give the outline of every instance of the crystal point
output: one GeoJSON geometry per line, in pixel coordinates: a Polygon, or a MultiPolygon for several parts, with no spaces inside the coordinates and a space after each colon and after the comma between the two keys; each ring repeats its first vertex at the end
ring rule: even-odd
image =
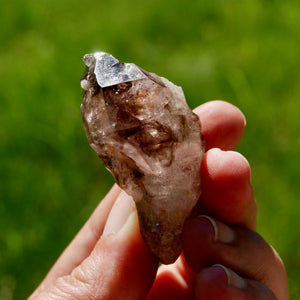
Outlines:
{"type": "Polygon", "coordinates": [[[152,252],[165,264],[173,263],[179,255],[182,249],[181,235],[184,223],[191,213],[201,194],[200,179],[200,167],[204,149],[199,118],[188,108],[182,89],[164,78],[152,73],[148,73],[133,64],[121,63],[111,55],[103,52],[97,52],[92,54],[85,55],[84,59],[87,69],[80,84],[83,88],[83,102],[81,109],[84,127],[90,144],[102,161],[107,169],[111,172],[119,186],[132,196],[136,203],[139,219],[141,234],[152,252]]]}

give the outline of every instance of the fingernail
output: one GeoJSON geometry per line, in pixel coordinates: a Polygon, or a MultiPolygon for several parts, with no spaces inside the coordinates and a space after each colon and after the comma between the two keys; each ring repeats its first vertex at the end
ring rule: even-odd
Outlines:
{"type": "Polygon", "coordinates": [[[206,215],[200,215],[199,218],[203,218],[209,221],[214,230],[214,242],[228,243],[233,243],[235,240],[236,236],[234,231],[229,227],[222,223],[218,221],[216,221],[212,218],[206,215]]]}
{"type": "Polygon", "coordinates": [[[119,195],[116,201],[113,206],[109,215],[103,232],[103,236],[105,236],[118,233],[123,227],[126,223],[132,213],[135,209],[135,205],[133,199],[123,191],[119,194],[119,195]]]}
{"type": "Polygon", "coordinates": [[[220,264],[215,264],[214,267],[218,267],[222,268],[225,273],[226,273],[227,279],[227,284],[234,287],[239,288],[241,289],[246,287],[247,285],[247,284],[246,280],[245,280],[237,274],[231,270],[224,266],[220,264]]]}

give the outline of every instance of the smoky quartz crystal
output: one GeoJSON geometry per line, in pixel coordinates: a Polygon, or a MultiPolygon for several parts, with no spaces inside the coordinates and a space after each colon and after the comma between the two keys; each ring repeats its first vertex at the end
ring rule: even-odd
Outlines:
{"type": "Polygon", "coordinates": [[[201,194],[200,175],[200,167],[204,149],[204,144],[201,134],[201,129],[199,117],[191,111],[186,102],[182,89],[164,78],[145,71],[134,64],[120,62],[110,54],[103,52],[98,52],[85,55],[83,60],[87,68],[81,80],[81,85],[83,89],[83,102],[81,109],[84,127],[90,144],[100,158],[107,169],[111,172],[119,186],[132,196],[136,204],[138,214],[141,233],[145,241],[153,253],[165,264],[173,263],[179,255],[182,249],[181,235],[184,223],[196,204],[201,194]]]}

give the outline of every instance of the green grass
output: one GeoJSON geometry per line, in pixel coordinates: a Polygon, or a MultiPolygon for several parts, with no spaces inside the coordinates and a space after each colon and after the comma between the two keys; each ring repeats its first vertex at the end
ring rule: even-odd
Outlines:
{"type": "Polygon", "coordinates": [[[31,293],[107,191],[113,181],[88,145],[82,125],[79,107],[82,100],[79,80],[84,68],[81,58],[85,53],[97,50],[110,52],[122,61],[134,62],[145,69],[166,77],[183,87],[189,104],[192,108],[210,99],[224,99],[241,108],[247,118],[247,128],[238,150],[247,157],[252,166],[253,184],[259,209],[258,230],[280,253],[287,267],[292,300],[299,297],[300,254],[299,197],[300,192],[299,77],[299,9],[297,1],[222,0],[205,1],[153,0],[113,1],[44,0],[36,1],[17,0],[2,2],[0,12],[0,187],[0,299],[23,299],[31,293]]]}

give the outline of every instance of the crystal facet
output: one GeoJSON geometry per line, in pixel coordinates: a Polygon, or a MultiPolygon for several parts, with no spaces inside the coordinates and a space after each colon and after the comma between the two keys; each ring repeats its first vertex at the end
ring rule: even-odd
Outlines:
{"type": "Polygon", "coordinates": [[[84,100],[81,109],[84,127],[90,144],[102,161],[107,169],[111,172],[119,186],[132,196],[136,204],[142,236],[153,253],[165,264],[173,263],[179,255],[182,249],[181,233],[184,223],[196,204],[201,194],[200,181],[200,167],[204,149],[199,118],[188,108],[182,89],[164,78],[145,71],[133,64],[127,64],[121,63],[111,55],[103,52],[98,52],[85,55],[84,59],[87,69],[81,80],[84,100]]]}

